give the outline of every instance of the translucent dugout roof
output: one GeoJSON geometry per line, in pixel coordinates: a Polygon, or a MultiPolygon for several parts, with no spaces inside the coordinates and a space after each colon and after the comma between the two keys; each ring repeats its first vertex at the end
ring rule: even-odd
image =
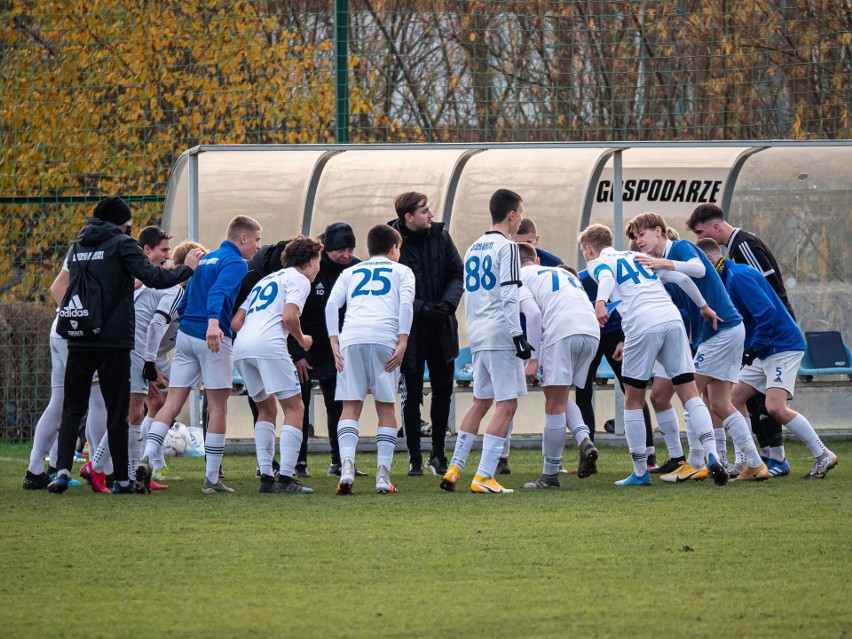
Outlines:
{"type": "Polygon", "coordinates": [[[412,149],[410,150],[348,150],[331,158],[323,170],[319,180],[310,227],[311,234],[320,234],[331,223],[345,221],[353,227],[358,243],[356,254],[363,259],[367,257],[366,235],[369,228],[396,218],[393,202],[395,196],[406,191],[417,191],[427,195],[436,222],[443,219],[448,190],[454,167],[468,151],[464,149],[412,149]]]}
{"type": "MultiPolygon", "coordinates": [[[[671,226],[683,233],[683,221],[700,203],[711,203],[721,206],[732,168],[743,153],[750,151],[749,147],[712,147],[690,146],[669,148],[649,147],[628,148],[622,152],[623,206],[623,219],[625,223],[634,216],[647,211],[654,211],[673,221],[671,226]]],[[[613,194],[614,158],[609,158],[592,193],[589,223],[613,224],[613,194]]]]}
{"type": "MultiPolygon", "coordinates": [[[[297,235],[301,230],[310,181],[317,163],[329,151],[319,150],[225,150],[198,153],[199,192],[199,241],[209,248],[216,248],[224,237],[228,222],[236,215],[248,215],[258,220],[263,228],[263,243],[272,243],[297,235]]],[[[170,181],[164,212],[164,224],[175,238],[187,238],[188,200],[188,157],[185,153],[177,163],[170,181]]]]}

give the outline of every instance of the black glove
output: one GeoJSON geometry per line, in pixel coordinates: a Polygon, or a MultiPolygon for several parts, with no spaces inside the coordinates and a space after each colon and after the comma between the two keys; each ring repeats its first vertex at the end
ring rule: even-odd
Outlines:
{"type": "Polygon", "coordinates": [[[512,337],[516,350],[516,356],[522,360],[526,360],[530,359],[534,350],[522,334],[512,337]]]}
{"type": "Polygon", "coordinates": [[[143,379],[152,382],[156,381],[158,377],[158,374],[155,362],[150,361],[146,361],[143,366],[142,375],[143,379]]]}
{"type": "Polygon", "coordinates": [[[449,302],[441,301],[433,303],[431,302],[424,303],[421,309],[421,314],[426,318],[436,320],[443,319],[453,314],[454,310],[449,302]]]}
{"type": "Polygon", "coordinates": [[[754,348],[750,348],[743,353],[742,360],[742,366],[750,366],[757,357],[757,352],[754,348]]]}

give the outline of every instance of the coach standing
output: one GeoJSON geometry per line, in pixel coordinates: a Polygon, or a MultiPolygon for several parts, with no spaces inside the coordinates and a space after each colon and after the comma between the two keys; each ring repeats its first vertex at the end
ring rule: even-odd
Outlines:
{"type": "MultiPolygon", "coordinates": [[[[331,461],[328,476],[339,476],[341,465],[338,443],[337,427],[342,411],[342,402],[335,400],[337,372],[325,321],[325,309],[328,297],[342,271],[361,262],[353,255],[356,244],[355,234],[350,226],[342,221],[328,225],[319,237],[324,246],[321,256],[319,273],[313,281],[300,318],[302,332],[313,337],[313,344],[310,351],[305,351],[294,338],[288,338],[288,348],[297,370],[301,385],[304,407],[303,444],[295,470],[299,476],[307,476],[307,449],[309,413],[312,380],[318,380],[326,409],[329,441],[331,449],[331,461]]],[[[356,474],[363,475],[359,470],[356,474]]]]}
{"type": "Polygon", "coordinates": [[[413,270],[416,282],[413,323],[402,367],[403,386],[402,399],[402,417],[410,461],[409,476],[423,475],[420,433],[424,364],[428,364],[432,394],[431,404],[432,448],[427,467],[433,474],[442,475],[447,471],[445,444],[452,390],[455,359],[459,354],[458,327],[455,312],[462,296],[464,271],[461,258],[443,223],[433,223],[427,196],[416,192],[407,192],[396,196],[394,204],[398,219],[390,223],[403,237],[400,262],[413,270]]]}
{"type": "Polygon", "coordinates": [[[80,232],[67,257],[70,283],[85,269],[87,282],[96,282],[100,295],[87,297],[85,304],[99,304],[103,319],[100,332],[96,337],[70,339],[64,386],[64,398],[59,437],[56,479],[47,486],[50,492],[62,494],[68,487],[79,425],[87,408],[93,375],[97,370],[107,411],[107,427],[115,471],[114,493],[134,492],[128,478],[128,415],[130,388],[130,352],[135,346],[134,277],[150,288],[162,289],[170,287],[190,278],[202,255],[196,250],[190,252],[184,265],[168,269],[153,266],[137,242],[130,236],[131,212],[129,205],[121,198],[114,196],[100,201],[95,208],[94,215],[80,232]]]}

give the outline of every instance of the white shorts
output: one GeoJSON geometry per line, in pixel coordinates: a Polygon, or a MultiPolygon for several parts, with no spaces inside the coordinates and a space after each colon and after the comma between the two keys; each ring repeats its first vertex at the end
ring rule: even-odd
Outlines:
{"type": "MultiPolygon", "coordinates": [[[[142,377],[142,373],[144,365],[144,359],[135,350],[130,352],[130,359],[131,363],[130,372],[130,394],[147,394],[148,390],[148,381],[142,377]]],[[[169,378],[171,362],[166,354],[156,359],[155,363],[158,369],[162,371],[169,378]]]]}
{"type": "Polygon", "coordinates": [[[249,396],[256,402],[262,402],[272,394],[279,400],[284,400],[301,393],[301,387],[297,371],[291,359],[288,357],[275,359],[247,358],[235,361],[235,365],[243,380],[249,396]]]}
{"type": "Polygon", "coordinates": [[[623,353],[622,372],[623,377],[643,381],[650,379],[655,365],[655,360],[664,368],[670,378],[689,373],[694,373],[691,351],[683,323],[677,319],[654,326],[639,337],[626,340],[623,353]]]}
{"type": "Polygon", "coordinates": [[[719,331],[699,346],[693,361],[696,373],[713,379],[735,383],[739,380],[745,337],[745,325],[741,323],[737,326],[719,331]]]}
{"type": "Polygon", "coordinates": [[[585,384],[591,362],[596,354],[599,346],[599,339],[588,335],[574,335],[562,339],[542,349],[540,360],[542,371],[541,382],[543,386],[567,386],[571,385],[582,388],[585,384]]]}
{"type": "Polygon", "coordinates": [[[341,351],[344,368],[343,372],[338,372],[335,396],[336,401],[363,401],[369,391],[374,397],[375,401],[387,403],[395,403],[399,385],[400,367],[391,372],[384,371],[384,366],[395,350],[389,346],[378,344],[352,344],[341,351]]]}
{"type": "Polygon", "coordinates": [[[67,364],[68,352],[67,344],[66,340],[58,336],[55,337],[51,335],[50,340],[51,364],[51,387],[64,387],[65,372],[67,364]]]}
{"type": "Polygon", "coordinates": [[[752,364],[743,368],[740,373],[739,381],[755,389],[765,395],[767,388],[781,388],[787,391],[788,399],[792,399],[794,395],[795,382],[797,377],[800,363],[805,351],[786,351],[773,354],[765,359],[755,359],[752,364]]]}
{"type": "MultiPolygon", "coordinates": [[[[51,335],[50,340],[51,362],[51,388],[64,387],[64,381],[67,364],[68,352],[67,341],[63,338],[51,335]]],[[[97,370],[95,371],[92,380],[93,384],[98,383],[99,379],[97,370]]]]}
{"type": "Polygon", "coordinates": [[[514,351],[484,351],[474,351],[472,355],[473,394],[476,399],[493,399],[497,401],[511,400],[527,394],[527,389],[524,371],[524,362],[515,355],[514,351]]]}
{"type": "Polygon", "coordinates": [[[206,389],[231,389],[233,382],[232,339],[226,338],[220,342],[219,352],[215,353],[209,350],[206,340],[201,339],[190,336],[180,331],[176,341],[175,354],[173,360],[169,386],[177,388],[199,388],[202,383],[206,389]]]}

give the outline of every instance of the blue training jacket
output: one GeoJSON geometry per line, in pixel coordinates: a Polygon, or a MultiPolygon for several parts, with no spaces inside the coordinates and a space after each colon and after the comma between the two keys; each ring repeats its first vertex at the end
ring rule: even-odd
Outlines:
{"type": "Polygon", "coordinates": [[[234,310],[234,304],[243,279],[249,269],[235,244],[225,239],[219,248],[205,255],[200,262],[178,307],[178,314],[181,318],[179,330],[193,337],[206,339],[209,318],[218,318],[219,327],[226,337],[234,337],[230,325],[234,310]]]}
{"type": "MultiPolygon", "coordinates": [[[[705,275],[700,278],[691,278],[708,304],[716,313],[721,321],[718,325],[718,330],[724,330],[732,328],[742,323],[743,319],[735,306],[732,302],[714,266],[702,251],[696,246],[687,240],[677,240],[668,245],[668,251],[665,257],[670,260],[686,262],[696,257],[701,260],[705,268],[705,275]]],[[[696,334],[692,334],[692,346],[697,349],[702,342],[713,336],[714,332],[711,323],[703,321],[696,334]]]]}
{"type": "Polygon", "coordinates": [[[738,264],[727,258],[724,263],[721,277],[732,300],[742,314],[746,332],[745,350],[754,349],[760,359],[782,352],[805,350],[805,343],[801,332],[778,295],[772,288],[761,272],[745,264],[738,264]]]}

